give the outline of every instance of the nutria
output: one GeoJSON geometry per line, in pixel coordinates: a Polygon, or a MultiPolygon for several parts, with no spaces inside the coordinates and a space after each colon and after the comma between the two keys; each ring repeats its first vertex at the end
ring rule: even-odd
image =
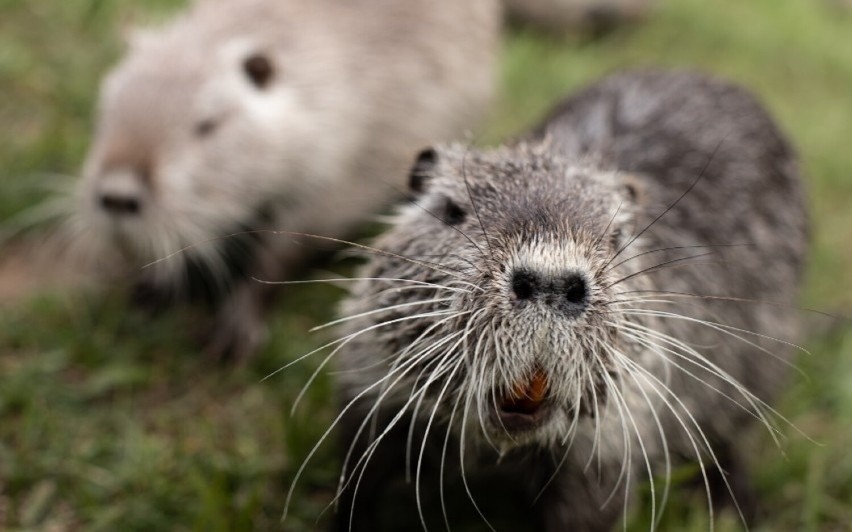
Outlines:
{"type": "Polygon", "coordinates": [[[559,34],[595,37],[603,35],[615,29],[648,16],[655,6],[653,0],[504,0],[507,14],[511,19],[559,34]]]}
{"type": "Polygon", "coordinates": [[[773,121],[749,92],[713,77],[689,72],[638,71],[611,76],[565,100],[533,133],[506,146],[484,150],[453,144],[422,151],[410,175],[411,201],[372,247],[374,253],[343,307],[343,333],[333,355],[341,404],[339,426],[344,457],[338,497],[338,528],[360,530],[393,529],[384,519],[403,518],[409,525],[455,529],[467,520],[502,530],[609,530],[623,514],[637,487],[651,477],[652,516],[658,519],[667,498],[671,469],[684,460],[700,464],[699,480],[711,506],[728,502],[747,523],[755,512],[743,456],[744,427],[757,421],[774,434],[777,418],[770,404],[783,382],[796,334],[796,301],[807,245],[807,219],[796,155],[773,121]]]}
{"type": "Polygon", "coordinates": [[[127,54],[103,82],[98,105],[97,129],[78,189],[79,207],[71,225],[91,254],[106,255],[118,249],[138,274],[137,285],[149,300],[205,300],[217,315],[209,348],[214,353],[249,354],[262,343],[265,329],[262,318],[265,287],[250,278],[284,280],[303,264],[313,246],[257,231],[276,228],[332,236],[346,235],[403,189],[409,161],[424,144],[461,137],[479,120],[491,95],[501,16],[498,0],[287,0],[201,0],[167,26],[137,33],[127,54]]]}

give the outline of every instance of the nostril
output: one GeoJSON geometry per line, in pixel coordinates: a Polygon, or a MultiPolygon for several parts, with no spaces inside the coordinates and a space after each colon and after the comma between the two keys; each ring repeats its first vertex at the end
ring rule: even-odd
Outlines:
{"type": "Polygon", "coordinates": [[[537,281],[534,275],[530,272],[521,270],[514,272],[511,284],[513,300],[526,300],[531,298],[535,295],[537,287],[537,281]]]}
{"type": "Polygon", "coordinates": [[[105,194],[100,196],[100,201],[101,207],[112,214],[123,215],[134,215],[139,213],[141,206],[138,198],[131,196],[125,196],[105,194]]]}
{"type": "Polygon", "coordinates": [[[587,286],[585,280],[581,275],[574,273],[575,274],[570,274],[563,280],[563,294],[568,303],[574,306],[578,306],[585,305],[587,297],[587,286]]]}

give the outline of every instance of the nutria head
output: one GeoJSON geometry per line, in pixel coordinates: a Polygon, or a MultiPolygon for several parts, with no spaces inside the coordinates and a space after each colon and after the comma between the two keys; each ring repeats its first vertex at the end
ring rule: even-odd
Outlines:
{"type": "MultiPolygon", "coordinates": [[[[455,146],[422,152],[409,179],[414,199],[375,246],[385,252],[369,264],[363,276],[374,280],[365,282],[347,309],[353,314],[374,311],[356,324],[351,332],[377,325],[368,337],[371,361],[386,360],[382,375],[371,371],[366,360],[345,362],[354,368],[363,362],[364,369],[346,378],[386,380],[386,387],[408,388],[401,398],[443,403],[443,415],[466,420],[467,428],[488,440],[514,444],[536,442],[545,445],[564,441],[581,418],[597,415],[618,379],[613,352],[619,345],[617,299],[624,286],[614,286],[619,279],[641,267],[633,261],[620,266],[613,260],[634,231],[633,215],[638,201],[635,185],[624,176],[582,164],[572,164],[549,153],[546,143],[480,151],[455,146]]],[[[422,406],[419,411],[427,415],[433,410],[422,406]]]]}
{"type": "Polygon", "coordinates": [[[281,27],[288,11],[267,13],[271,8],[252,4],[236,14],[226,9],[199,9],[166,27],[139,34],[118,66],[104,79],[99,96],[96,131],[77,191],[78,205],[75,221],[90,240],[121,249],[136,266],[172,256],[171,260],[159,262],[149,270],[167,280],[184,271],[185,262],[203,264],[216,275],[231,267],[225,244],[227,235],[271,225],[271,215],[301,198],[311,202],[309,189],[323,187],[322,179],[305,180],[309,168],[326,175],[325,167],[334,168],[346,150],[347,132],[341,132],[339,142],[316,142],[327,126],[321,117],[338,113],[327,73],[312,66],[316,61],[305,48],[314,46],[293,23],[286,32],[281,27]]]}

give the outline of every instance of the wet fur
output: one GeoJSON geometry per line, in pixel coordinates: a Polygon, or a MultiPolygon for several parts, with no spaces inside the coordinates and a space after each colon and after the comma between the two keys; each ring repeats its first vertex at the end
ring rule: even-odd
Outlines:
{"type": "MultiPolygon", "coordinates": [[[[795,155],[774,123],[750,93],[720,80],[694,73],[649,71],[614,75],[568,98],[529,136],[511,145],[483,151],[453,144],[422,155],[411,178],[415,197],[374,245],[375,253],[343,308],[342,334],[323,364],[336,363],[341,412],[331,429],[338,426],[344,462],[337,505],[337,529],[372,530],[389,515],[400,514],[410,526],[440,528],[466,522],[499,526],[515,519],[505,530],[609,530],[621,517],[639,484],[651,476],[667,479],[674,465],[686,459],[699,462],[708,499],[735,501],[744,520],[752,518],[751,496],[741,449],[743,427],[758,423],[774,434],[778,419],[769,405],[785,380],[797,332],[795,303],[807,245],[807,219],[795,155]],[[543,368],[551,380],[548,421],[530,431],[510,433],[495,420],[493,406],[535,367],[543,368]],[[557,279],[569,269],[584,277],[588,291],[583,313],[569,315],[555,305],[514,298],[513,271],[535,271],[544,279],[557,279]],[[402,493],[410,505],[386,502],[393,493],[402,493]]],[[[652,490],[654,518],[663,511],[669,485],[652,490]]]]}

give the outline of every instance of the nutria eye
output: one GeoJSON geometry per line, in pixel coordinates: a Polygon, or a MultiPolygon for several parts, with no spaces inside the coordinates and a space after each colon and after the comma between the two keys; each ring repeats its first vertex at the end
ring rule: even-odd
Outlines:
{"type": "Polygon", "coordinates": [[[219,126],[219,122],[213,119],[207,119],[201,121],[197,123],[195,127],[195,131],[196,135],[200,137],[204,137],[208,136],[214,132],[217,128],[219,126]]]}
{"type": "Polygon", "coordinates": [[[253,85],[259,89],[266,88],[272,79],[274,74],[274,68],[269,58],[265,55],[257,53],[250,56],[243,61],[243,70],[249,78],[253,85]]]}
{"type": "Polygon", "coordinates": [[[461,223],[466,219],[467,212],[451,200],[447,200],[444,213],[444,221],[450,225],[457,225],[461,223]]]}
{"type": "Polygon", "coordinates": [[[639,199],[639,193],[635,184],[631,183],[625,183],[623,187],[630,201],[635,202],[639,199]]]}

